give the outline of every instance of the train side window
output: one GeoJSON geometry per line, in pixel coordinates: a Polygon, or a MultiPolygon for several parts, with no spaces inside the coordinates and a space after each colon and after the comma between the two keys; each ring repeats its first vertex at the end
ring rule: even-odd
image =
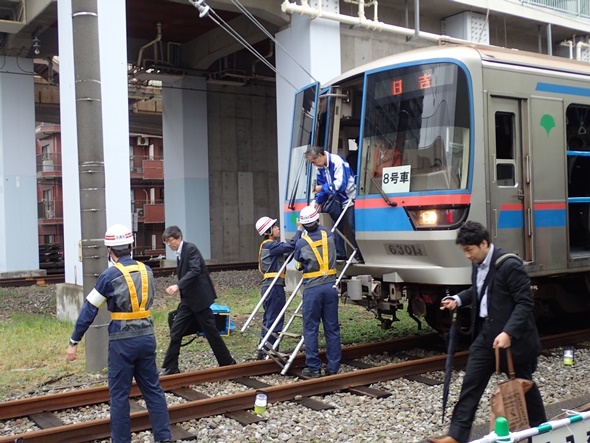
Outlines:
{"type": "Polygon", "coordinates": [[[516,177],[515,173],[516,169],[515,160],[515,114],[507,112],[496,112],[495,117],[495,140],[496,144],[495,148],[496,156],[496,178],[498,186],[516,186],[516,177]]]}
{"type": "Polygon", "coordinates": [[[588,177],[590,173],[590,107],[582,104],[573,104],[568,107],[566,112],[567,130],[567,144],[568,202],[569,236],[571,249],[587,257],[590,248],[590,204],[588,200],[590,196],[590,181],[588,177]]]}

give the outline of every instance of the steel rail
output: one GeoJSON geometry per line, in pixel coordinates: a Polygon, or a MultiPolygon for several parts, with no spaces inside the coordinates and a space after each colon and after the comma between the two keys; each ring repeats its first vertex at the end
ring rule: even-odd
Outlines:
{"type": "MultiPolygon", "coordinates": [[[[446,355],[427,358],[334,375],[317,379],[313,379],[265,388],[270,403],[293,400],[299,397],[306,397],[328,393],[387,380],[434,371],[443,370],[446,360],[446,355]]],[[[178,423],[224,413],[252,408],[255,400],[256,390],[252,389],[240,393],[187,402],[187,403],[169,406],[170,423],[178,423]]],[[[72,443],[105,438],[110,435],[110,419],[101,419],[30,432],[16,436],[0,438],[0,443],[13,442],[20,437],[26,442],[50,443],[63,441],[67,435],[67,441],[72,443]]],[[[148,410],[131,413],[131,430],[136,432],[151,428],[148,410]]],[[[460,364],[466,362],[468,351],[463,351],[456,354],[455,361],[460,364]]]]}
{"type": "MultiPolygon", "coordinates": [[[[385,380],[390,380],[406,376],[443,370],[446,363],[446,355],[437,356],[339,374],[322,378],[300,381],[284,385],[272,386],[265,389],[270,403],[293,400],[299,397],[308,397],[371,384],[385,380]]],[[[169,407],[170,419],[171,423],[178,423],[214,415],[251,408],[255,400],[256,390],[250,390],[240,393],[194,401],[169,407]]],[[[101,419],[25,433],[20,435],[0,438],[0,443],[12,442],[21,438],[27,442],[52,443],[66,440],[73,443],[105,438],[110,435],[110,419],[101,419]]],[[[557,346],[565,344],[570,344],[574,341],[587,341],[590,337],[590,330],[585,330],[559,334],[542,339],[543,345],[557,346]]],[[[131,429],[135,432],[151,428],[148,410],[131,413],[131,429]]],[[[247,374],[247,368],[261,367],[273,362],[255,362],[239,365],[242,375],[247,374]]],[[[465,365],[469,351],[462,351],[455,354],[455,365],[465,365]]],[[[199,372],[230,371],[232,367],[223,367],[199,372]]],[[[168,377],[175,385],[184,374],[179,374],[168,377]]],[[[342,358],[354,358],[349,355],[342,358]]]]}
{"type": "MultiPolygon", "coordinates": [[[[97,387],[21,399],[0,402],[0,420],[21,417],[46,411],[53,411],[107,402],[109,401],[109,393],[108,386],[97,387]]],[[[212,382],[231,380],[247,376],[257,376],[270,374],[278,372],[279,368],[273,360],[265,360],[207,369],[194,372],[179,373],[161,378],[160,383],[164,390],[168,391],[182,387],[212,382]]],[[[397,352],[407,349],[431,344],[438,339],[438,335],[434,334],[347,347],[343,348],[343,359],[354,359],[373,354],[381,354],[385,352],[397,352]]],[[[142,395],[134,381],[130,397],[142,395]]],[[[299,355],[296,360],[296,367],[304,364],[305,355],[299,355]]],[[[319,356],[324,356],[326,351],[322,351],[319,356]]]]}
{"type": "MultiPolygon", "coordinates": [[[[65,282],[65,274],[61,273],[59,274],[50,274],[43,276],[9,277],[11,278],[0,278],[0,287],[11,287],[34,286],[34,285],[43,286],[50,284],[57,284],[65,282]]],[[[222,272],[236,270],[250,270],[257,269],[258,264],[255,262],[249,262],[245,263],[211,264],[208,267],[209,272],[222,272]]],[[[152,270],[155,277],[173,275],[176,273],[176,267],[153,267],[152,270]]]]}

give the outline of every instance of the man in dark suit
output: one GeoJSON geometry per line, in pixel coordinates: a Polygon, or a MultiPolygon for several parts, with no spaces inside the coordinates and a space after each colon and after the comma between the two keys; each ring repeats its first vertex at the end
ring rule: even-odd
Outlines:
{"type": "Polygon", "coordinates": [[[179,373],[178,361],[182,338],[195,321],[198,325],[198,329],[204,333],[220,366],[236,364],[218,331],[213,313],[210,306],[217,297],[215,290],[203,258],[195,244],[183,241],[182,232],[177,226],[168,226],[163,233],[163,240],[177,255],[177,270],[178,282],[165,290],[170,296],[180,290],[180,304],[170,331],[170,344],[165,356],[161,375],[166,375],[179,373]]]}
{"type": "MultiPolygon", "coordinates": [[[[448,436],[428,439],[430,443],[463,443],[468,441],[477,406],[491,376],[495,370],[495,348],[505,349],[511,347],[516,377],[531,380],[537,364],[537,359],[541,346],[533,315],[534,302],[530,286],[530,280],[520,258],[495,247],[490,241],[489,233],[481,223],[468,221],[459,229],[456,242],[461,248],[467,258],[473,262],[472,286],[456,295],[443,298],[440,309],[454,310],[459,306],[471,305],[473,340],[458,401],[454,409],[448,436]]],[[[546,421],[546,414],[537,384],[533,384],[532,388],[525,394],[530,426],[535,427],[546,421]]],[[[507,373],[507,364],[504,357],[502,361],[502,370],[507,373]]]]}

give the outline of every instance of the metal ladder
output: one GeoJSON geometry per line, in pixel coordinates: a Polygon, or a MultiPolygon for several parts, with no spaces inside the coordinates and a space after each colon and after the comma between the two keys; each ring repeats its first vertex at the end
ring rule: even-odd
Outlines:
{"type": "MultiPolygon", "coordinates": [[[[255,317],[258,313],[264,302],[268,297],[282,273],[285,271],[286,267],[293,257],[293,251],[287,258],[271,282],[271,283],[260,299],[250,315],[244,324],[240,332],[243,333],[248,329],[253,322],[257,324],[261,329],[267,330],[267,334],[260,343],[258,349],[268,355],[266,351],[266,346],[271,344],[267,342],[271,335],[275,335],[275,338],[279,338],[272,332],[276,326],[277,320],[270,329],[265,328],[262,322],[255,321],[255,317]],[[261,350],[260,346],[264,346],[261,350]]],[[[283,314],[282,314],[276,318],[280,318],[283,314]]]]}
{"type": "MultiPolygon", "coordinates": [[[[297,355],[301,350],[304,344],[304,338],[302,334],[296,334],[289,331],[295,320],[302,317],[301,313],[303,302],[302,298],[286,323],[282,331],[278,332],[278,336],[273,344],[268,342],[281,317],[284,316],[293,301],[300,291],[303,281],[302,277],[290,296],[287,300],[282,310],[268,330],[266,334],[260,342],[257,349],[265,353],[283,368],[280,374],[285,375],[294,361],[297,355]],[[281,341],[285,337],[300,338],[291,354],[285,354],[277,351],[281,341]]],[[[339,217],[332,227],[331,232],[341,236],[347,244],[351,247],[353,252],[347,260],[333,287],[337,288],[348,267],[349,267],[357,252],[350,241],[337,228],[346,212],[353,202],[349,200],[339,217]]],[[[270,287],[265,293],[263,297],[267,295],[270,291],[270,287]]],[[[263,302],[259,302],[258,308],[263,302]]],[[[273,280],[272,285],[276,282],[273,280]]]]}

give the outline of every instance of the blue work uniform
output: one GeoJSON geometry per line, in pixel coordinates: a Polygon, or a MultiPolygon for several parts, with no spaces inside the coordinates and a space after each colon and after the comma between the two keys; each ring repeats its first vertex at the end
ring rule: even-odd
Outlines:
{"type": "MultiPolygon", "coordinates": [[[[298,229],[292,239],[288,242],[275,241],[267,239],[261,243],[259,253],[259,269],[263,276],[263,280],[261,290],[261,296],[265,294],[274,279],[285,262],[285,255],[293,252],[296,242],[301,238],[301,231],[298,229]]],[[[263,303],[264,312],[263,317],[263,325],[261,333],[261,340],[265,336],[279,315],[284,306],[286,301],[285,290],[285,270],[278,278],[263,303]]],[[[282,331],[284,323],[284,314],[279,320],[272,332],[282,331]]],[[[275,344],[276,336],[271,335],[268,340],[269,345],[275,344]]]]}
{"type": "Polygon", "coordinates": [[[323,325],[326,342],[327,370],[328,374],[338,373],[341,357],[340,327],[338,316],[338,292],[333,286],[336,280],[336,252],[333,234],[321,224],[317,230],[310,232],[297,241],[294,254],[295,260],[301,263],[303,268],[303,334],[305,343],[306,365],[312,372],[320,372],[321,366],[318,349],[318,336],[320,319],[323,325]]]}
{"type": "Polygon", "coordinates": [[[84,301],[70,341],[78,343],[94,320],[101,305],[105,303],[111,314],[111,321],[108,327],[109,340],[108,353],[108,378],[110,397],[111,438],[113,443],[129,443],[131,439],[129,395],[134,377],[144,398],[149,414],[155,441],[171,440],[169,416],[164,392],[160,385],[158,370],[156,364],[156,342],[153,323],[149,309],[154,300],[154,287],[153,274],[150,268],[128,256],[122,256],[115,265],[105,270],[99,277],[94,288],[84,301]]]}
{"type": "MultiPolygon", "coordinates": [[[[356,196],[356,186],[354,173],[347,162],[340,155],[324,152],[327,157],[327,162],[326,167],[317,167],[317,185],[321,187],[321,191],[316,193],[315,200],[317,205],[323,204],[334,193],[342,205],[334,205],[328,213],[334,223],[341,215],[343,206],[347,204],[350,199],[353,203],[356,196]]],[[[340,232],[344,233],[344,224],[348,225],[350,232],[350,239],[353,246],[358,252],[356,257],[362,260],[362,256],[356,240],[356,235],[354,205],[351,205],[345,214],[338,228],[340,232]]],[[[339,234],[334,237],[337,254],[337,259],[345,259],[347,255],[344,240],[339,234]]]]}

